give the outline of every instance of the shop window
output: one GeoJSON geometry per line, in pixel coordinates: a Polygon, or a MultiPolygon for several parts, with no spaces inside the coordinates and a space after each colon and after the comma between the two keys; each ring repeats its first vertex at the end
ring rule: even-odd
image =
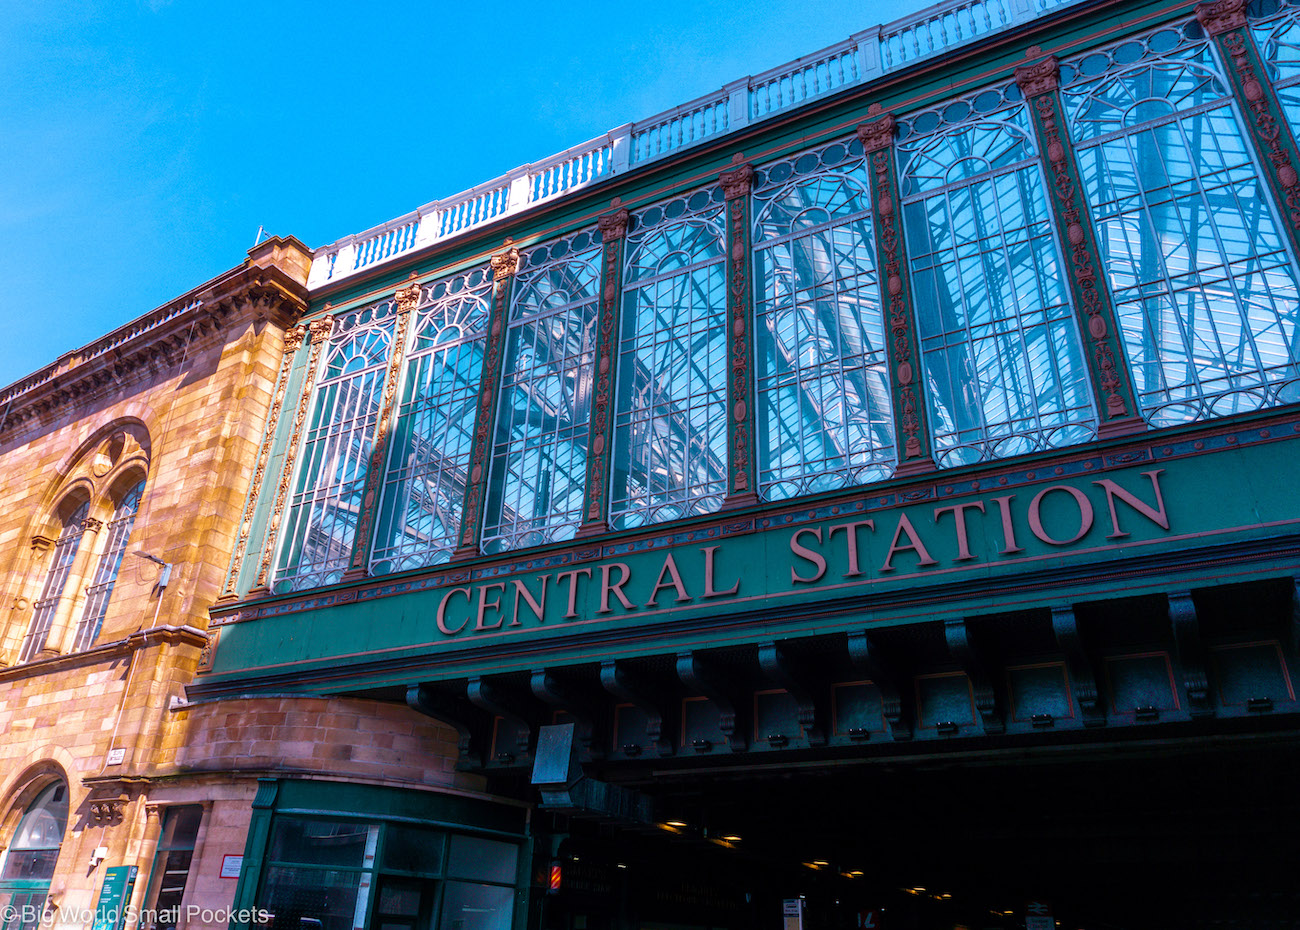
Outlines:
{"type": "Polygon", "coordinates": [[[946,467],[996,459],[1086,442],[1095,435],[1097,420],[1031,122],[1018,89],[1013,83],[910,116],[900,123],[898,151],[904,224],[937,463],[946,467]]]}
{"type": "Polygon", "coordinates": [[[54,544],[50,567],[45,577],[40,596],[35,603],[32,621],[21,648],[19,662],[31,662],[47,644],[53,625],[68,588],[69,579],[84,533],[84,525],[89,513],[89,500],[78,505],[66,519],[54,544]]]}
{"type": "Polygon", "coordinates": [[[412,339],[404,361],[370,566],[373,575],[423,567],[448,561],[455,547],[460,529],[473,442],[493,283],[487,267],[481,267],[422,288],[411,325],[412,339]]]}
{"type": "Polygon", "coordinates": [[[350,930],[360,926],[435,927],[451,930],[509,930],[512,921],[519,852],[517,844],[405,824],[353,822],[280,817],[273,824],[257,905],[270,913],[269,926],[278,930],[350,930]]]}
{"type": "Polygon", "coordinates": [[[337,318],[325,351],[300,450],[276,570],[276,590],[295,590],[337,582],[348,566],[363,495],[393,335],[395,303],[392,299],[337,318]]]}
{"type": "Polygon", "coordinates": [[[572,538],[581,524],[592,400],[592,385],[601,248],[598,232],[590,230],[524,253],[512,302],[481,549],[495,552],[572,538]]]}
{"type": "Polygon", "coordinates": [[[39,926],[67,824],[68,810],[68,787],[62,782],[57,782],[44,789],[27,809],[18,825],[11,843],[5,852],[0,870],[0,913],[5,919],[4,930],[31,930],[39,926]]]}
{"type": "Polygon", "coordinates": [[[726,284],[722,189],[711,187],[636,212],[630,217],[619,342],[610,506],[610,526],[621,529],[715,512],[721,507],[727,488],[726,284]]]}
{"type": "Polygon", "coordinates": [[[168,808],[165,812],[160,838],[150,874],[150,882],[146,899],[148,908],[157,912],[151,930],[174,930],[181,916],[181,907],[195,850],[195,846],[202,815],[202,807],[197,804],[168,808]]]}
{"type": "Polygon", "coordinates": [[[777,500],[881,480],[892,474],[895,456],[891,398],[886,369],[884,323],[875,258],[869,180],[859,140],[837,142],[758,169],[754,187],[754,256],[759,485],[764,499],[777,500]]]}
{"type": "Polygon", "coordinates": [[[1177,28],[1162,29],[1066,62],[1062,67],[1063,100],[1127,354],[1145,417],[1156,426],[1191,422],[1300,400],[1300,277],[1212,45],[1194,21],[1177,28]]]}
{"type": "Polygon", "coordinates": [[[97,564],[93,579],[87,590],[87,599],[73,648],[78,651],[91,647],[99,635],[113,589],[127,548],[127,544],[138,512],[145,484],[140,480],[126,492],[116,506],[106,529],[107,537],[105,546],[97,564]]]}

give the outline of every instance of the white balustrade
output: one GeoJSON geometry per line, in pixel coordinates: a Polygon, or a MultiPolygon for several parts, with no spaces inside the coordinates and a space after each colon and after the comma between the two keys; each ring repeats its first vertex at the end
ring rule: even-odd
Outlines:
{"type": "Polygon", "coordinates": [[[489,222],[596,183],[629,170],[825,96],[1050,13],[1080,0],[947,0],[905,18],[855,34],[847,40],[758,75],[729,83],[721,90],[645,120],[626,125],[539,162],[519,168],[466,192],[427,204],[415,212],[316,250],[307,286],[312,289],[489,222]]]}

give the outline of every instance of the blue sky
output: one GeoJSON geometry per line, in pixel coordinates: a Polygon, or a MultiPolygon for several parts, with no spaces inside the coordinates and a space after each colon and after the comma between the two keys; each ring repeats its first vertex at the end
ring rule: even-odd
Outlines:
{"type": "Polygon", "coordinates": [[[242,262],[260,225],[316,248],[555,153],[623,123],[645,117],[929,5],[921,0],[806,0],[800,3],[661,0],[628,3],[396,2],[386,4],[266,2],[0,0],[0,318],[0,385],[7,384],[242,262]]]}

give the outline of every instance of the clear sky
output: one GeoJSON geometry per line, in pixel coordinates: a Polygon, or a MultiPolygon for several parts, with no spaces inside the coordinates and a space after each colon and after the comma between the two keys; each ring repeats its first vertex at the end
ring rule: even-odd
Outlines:
{"type": "Polygon", "coordinates": [[[242,262],[260,227],[319,247],[567,148],[624,123],[640,119],[930,5],[934,0],[807,0],[797,3],[682,0],[549,4],[516,2],[213,2],[209,0],[0,0],[0,357],[0,386],[12,382],[242,262]]]}

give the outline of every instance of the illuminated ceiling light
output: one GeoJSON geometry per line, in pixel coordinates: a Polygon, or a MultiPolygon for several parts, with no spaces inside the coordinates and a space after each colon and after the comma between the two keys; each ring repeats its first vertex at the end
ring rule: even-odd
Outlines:
{"type": "Polygon", "coordinates": [[[725,835],[721,838],[725,841],[730,842],[738,842],[742,841],[742,837],[738,835],[734,834],[725,835]]]}
{"type": "Polygon", "coordinates": [[[627,869],[628,867],[626,863],[619,862],[618,864],[617,862],[617,868],[622,869],[627,869]]]}
{"type": "Polygon", "coordinates": [[[666,821],[666,825],[670,827],[679,828],[684,828],[688,825],[686,822],[679,820],[670,820],[666,821]]]}
{"type": "Polygon", "coordinates": [[[813,864],[814,864],[820,867],[824,867],[829,865],[829,862],[825,860],[813,860],[813,864]]]}

